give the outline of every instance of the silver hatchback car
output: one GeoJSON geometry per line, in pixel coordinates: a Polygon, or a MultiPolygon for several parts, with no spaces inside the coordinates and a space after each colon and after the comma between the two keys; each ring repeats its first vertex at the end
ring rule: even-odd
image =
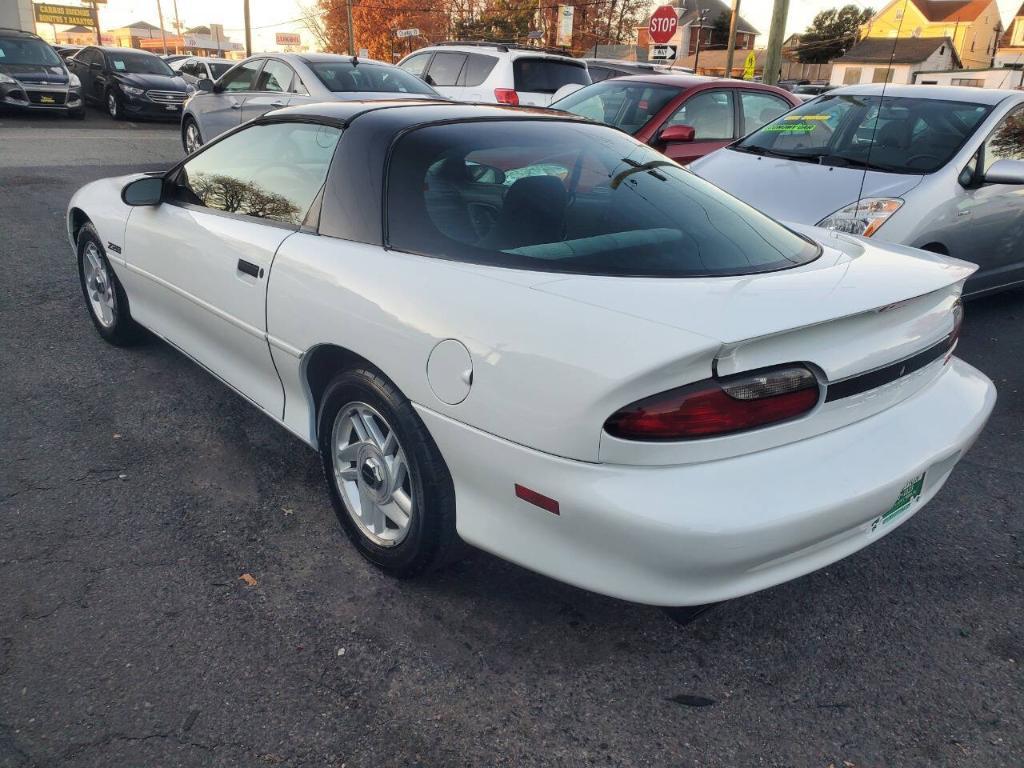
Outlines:
{"type": "Polygon", "coordinates": [[[395,66],[367,59],[330,54],[285,54],[256,55],[244,60],[223,74],[218,80],[200,79],[195,85],[197,92],[184,104],[181,127],[183,148],[189,153],[226,131],[276,108],[326,101],[410,98],[447,100],[423,81],[395,66]]]}
{"type": "Polygon", "coordinates": [[[838,88],[800,106],[735,143],[695,162],[689,167],[699,175],[777,219],[818,226],[946,254],[977,263],[981,269],[968,281],[966,294],[975,295],[1024,282],[1024,92],[963,87],[891,86],[867,85],[838,88]]]}

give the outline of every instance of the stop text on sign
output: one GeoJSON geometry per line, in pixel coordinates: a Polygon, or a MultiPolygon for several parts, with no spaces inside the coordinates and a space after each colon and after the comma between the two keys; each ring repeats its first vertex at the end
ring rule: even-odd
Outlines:
{"type": "Polygon", "coordinates": [[[653,42],[660,44],[668,43],[676,33],[678,25],[677,8],[670,6],[661,6],[653,12],[649,24],[648,31],[653,42]]]}

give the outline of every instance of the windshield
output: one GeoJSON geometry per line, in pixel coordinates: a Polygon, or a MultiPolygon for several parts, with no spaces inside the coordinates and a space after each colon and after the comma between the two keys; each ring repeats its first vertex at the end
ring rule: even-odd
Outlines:
{"type": "Polygon", "coordinates": [[[53,48],[42,41],[29,38],[0,38],[0,65],[25,65],[48,66],[61,68],[62,61],[53,48]]]}
{"type": "Polygon", "coordinates": [[[989,113],[991,107],[972,103],[920,98],[887,97],[871,96],[826,94],[806,103],[763,127],[731,147],[736,150],[822,164],[908,174],[927,174],[942,168],[957,152],[989,113]]]}
{"type": "Polygon", "coordinates": [[[398,140],[389,165],[387,219],[388,245],[401,250],[444,259],[538,271],[625,276],[678,277],[750,274],[787,268],[813,260],[819,252],[817,246],[615,129],[576,122],[503,120],[471,122],[415,129],[398,140]]]}
{"type": "Polygon", "coordinates": [[[631,134],[638,132],[680,92],[678,88],[611,79],[583,88],[556,102],[553,107],[612,126],[631,134]]]}
{"type": "Polygon", "coordinates": [[[585,64],[554,59],[522,57],[513,60],[514,89],[519,92],[542,93],[552,94],[564,85],[571,84],[588,85],[591,81],[585,64]]]}
{"type": "Polygon", "coordinates": [[[126,53],[119,52],[106,54],[112,69],[116,72],[122,72],[132,74],[147,74],[171,76],[178,75],[162,59],[155,55],[136,53],[126,53]]]}
{"type": "Polygon", "coordinates": [[[379,92],[419,94],[437,97],[438,93],[420,79],[396,67],[383,66],[370,63],[353,63],[349,61],[313,63],[310,66],[320,81],[332,92],[379,92]]]}
{"type": "Polygon", "coordinates": [[[225,73],[235,65],[232,63],[223,63],[209,62],[208,65],[214,79],[218,79],[225,73]]]}

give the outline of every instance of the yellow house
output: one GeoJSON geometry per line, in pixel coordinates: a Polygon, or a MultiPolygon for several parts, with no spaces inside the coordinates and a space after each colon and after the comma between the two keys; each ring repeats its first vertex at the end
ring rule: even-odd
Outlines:
{"type": "Polygon", "coordinates": [[[951,40],[964,68],[983,68],[991,66],[1001,31],[1000,18],[996,0],[891,0],[861,28],[861,38],[947,37],[951,40]]]}

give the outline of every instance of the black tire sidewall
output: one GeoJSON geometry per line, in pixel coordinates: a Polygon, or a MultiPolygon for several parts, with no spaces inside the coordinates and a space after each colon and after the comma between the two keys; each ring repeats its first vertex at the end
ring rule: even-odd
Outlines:
{"type": "Polygon", "coordinates": [[[318,417],[318,444],[330,497],[339,521],[349,538],[364,557],[376,565],[398,576],[411,576],[441,564],[452,539],[456,538],[454,531],[454,496],[450,475],[436,446],[416,412],[392,383],[375,371],[361,368],[340,373],[324,392],[318,417]],[[349,515],[335,483],[332,450],[332,433],[337,414],[344,405],[354,401],[364,402],[376,409],[396,432],[410,468],[414,513],[406,536],[401,543],[392,547],[383,547],[369,540],[349,515]]]}

